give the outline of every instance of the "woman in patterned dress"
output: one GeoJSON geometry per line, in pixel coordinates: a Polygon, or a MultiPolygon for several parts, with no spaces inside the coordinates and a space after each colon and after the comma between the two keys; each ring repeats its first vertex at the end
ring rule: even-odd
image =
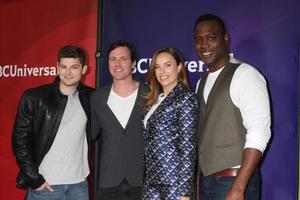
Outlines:
{"type": "Polygon", "coordinates": [[[145,100],[143,105],[146,111],[144,122],[145,150],[145,168],[143,198],[145,200],[189,200],[193,192],[195,172],[196,146],[197,125],[199,108],[197,96],[189,90],[188,78],[183,59],[179,51],[174,48],[164,48],[158,50],[154,53],[149,71],[147,76],[147,80],[150,90],[145,96],[145,100]]]}

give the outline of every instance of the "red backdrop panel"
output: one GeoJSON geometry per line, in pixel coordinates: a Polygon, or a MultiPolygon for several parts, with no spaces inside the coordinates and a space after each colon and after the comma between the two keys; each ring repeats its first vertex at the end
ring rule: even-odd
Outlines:
{"type": "Polygon", "coordinates": [[[15,188],[15,178],[18,170],[15,159],[12,153],[11,142],[11,133],[17,105],[21,95],[25,89],[52,82],[55,77],[45,72],[48,70],[55,72],[56,62],[56,55],[59,48],[65,45],[70,44],[79,45],[87,50],[89,71],[85,78],[84,82],[90,86],[94,86],[95,80],[95,62],[94,55],[96,48],[97,8],[97,0],[65,0],[61,1],[51,0],[46,0],[42,1],[36,0],[0,0],[0,7],[0,89],[1,93],[0,98],[0,169],[1,176],[0,187],[0,199],[8,199],[17,200],[22,199],[24,195],[24,191],[15,188]],[[23,76],[15,74],[15,69],[22,70],[23,76]],[[27,71],[25,76],[24,71],[27,71]]]}

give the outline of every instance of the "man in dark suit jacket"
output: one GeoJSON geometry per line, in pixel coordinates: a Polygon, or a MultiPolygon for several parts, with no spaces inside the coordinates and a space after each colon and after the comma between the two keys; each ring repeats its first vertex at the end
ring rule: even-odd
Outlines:
{"type": "Polygon", "coordinates": [[[132,76],[132,72],[135,66],[136,61],[135,50],[133,46],[127,42],[123,41],[117,41],[110,46],[108,53],[109,69],[113,79],[112,83],[95,92],[91,97],[92,127],[92,137],[99,140],[99,144],[98,152],[99,157],[99,161],[96,165],[95,189],[96,199],[115,200],[140,200],[143,184],[142,180],[143,172],[143,160],[144,142],[142,132],[142,118],[143,114],[140,105],[145,85],[134,80],[132,76]]]}

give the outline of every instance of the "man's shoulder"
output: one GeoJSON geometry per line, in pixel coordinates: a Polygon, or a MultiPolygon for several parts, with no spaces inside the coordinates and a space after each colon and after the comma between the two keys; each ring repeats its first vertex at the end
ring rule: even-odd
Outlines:
{"type": "Polygon", "coordinates": [[[46,84],[39,86],[27,89],[28,90],[25,90],[24,94],[30,96],[42,96],[52,91],[53,91],[53,85],[51,84],[46,84]]]}
{"type": "Polygon", "coordinates": [[[138,81],[139,83],[139,89],[141,92],[142,93],[147,93],[149,90],[149,86],[146,82],[142,81],[138,81]]]}
{"type": "Polygon", "coordinates": [[[235,76],[238,75],[250,73],[261,74],[258,69],[254,66],[253,65],[241,60],[234,58],[231,57],[230,59],[230,63],[237,64],[238,64],[238,65],[237,69],[235,73],[235,76]]]}
{"type": "Polygon", "coordinates": [[[249,75],[247,76],[255,75],[262,76],[261,72],[255,67],[252,65],[245,62],[244,62],[240,64],[237,69],[235,73],[235,76],[242,76],[249,75]]]}
{"type": "Polygon", "coordinates": [[[196,101],[197,103],[198,99],[198,98],[196,94],[194,93],[196,92],[194,92],[188,88],[182,87],[178,93],[176,95],[176,99],[181,102],[189,101],[193,102],[196,101]]]}
{"type": "Polygon", "coordinates": [[[230,59],[230,63],[234,64],[238,64],[239,68],[248,69],[254,69],[254,70],[257,68],[247,62],[243,61],[244,60],[239,60],[239,59],[231,57],[230,59]]]}
{"type": "Polygon", "coordinates": [[[104,97],[102,96],[107,93],[109,90],[110,92],[111,86],[111,84],[108,84],[104,86],[99,89],[93,91],[91,95],[91,99],[92,98],[104,97]]]}
{"type": "Polygon", "coordinates": [[[82,84],[82,86],[80,87],[82,87],[84,92],[89,94],[93,92],[94,91],[96,90],[94,88],[84,84],[82,84]]]}
{"type": "MultiPolygon", "coordinates": [[[[250,84],[254,82],[259,82],[261,81],[265,83],[266,81],[264,75],[254,66],[246,62],[240,62],[240,64],[234,73],[232,82],[237,85],[241,85],[241,83],[250,84]]],[[[237,87],[240,88],[242,87],[237,87]]]]}

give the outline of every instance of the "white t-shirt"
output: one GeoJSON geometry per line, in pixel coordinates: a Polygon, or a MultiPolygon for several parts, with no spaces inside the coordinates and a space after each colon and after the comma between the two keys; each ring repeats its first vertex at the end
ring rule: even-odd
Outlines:
{"type": "Polygon", "coordinates": [[[136,89],[133,93],[126,97],[119,96],[119,95],[114,92],[113,88],[111,88],[107,103],[109,107],[112,111],[124,129],[126,129],[125,128],[127,124],[136,100],[137,96],[138,89],[136,89]]]}

